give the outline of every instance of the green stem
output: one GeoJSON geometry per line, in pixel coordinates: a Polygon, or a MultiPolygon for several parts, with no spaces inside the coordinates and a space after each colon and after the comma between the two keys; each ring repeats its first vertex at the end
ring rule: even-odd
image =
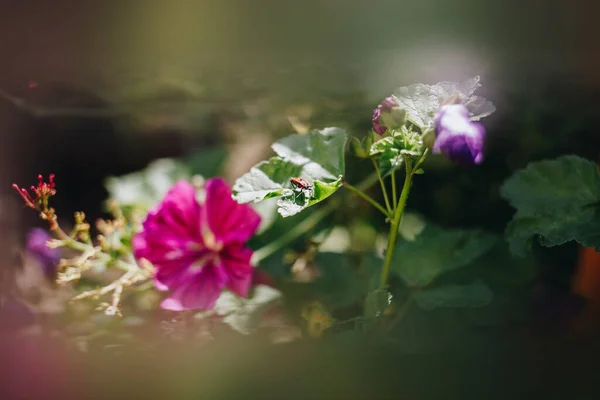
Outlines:
{"type": "Polygon", "coordinates": [[[390,229],[388,244],[386,251],[384,263],[380,281],[380,288],[385,288],[387,284],[388,279],[395,248],[399,227],[401,221],[408,196],[412,182],[413,172],[410,157],[405,157],[406,173],[404,184],[397,207],[394,212],[392,223],[390,229]]]}
{"type": "MultiPolygon", "coordinates": [[[[326,205],[301,222],[276,240],[270,243],[254,252],[252,259],[252,263],[256,265],[278,251],[286,246],[296,238],[304,234],[314,228],[318,222],[336,209],[339,205],[339,201],[331,201],[326,205]]],[[[378,175],[374,174],[371,174],[355,187],[356,189],[361,192],[373,185],[378,179],[378,175]]]]}
{"type": "Polygon", "coordinates": [[[117,259],[113,259],[110,255],[103,252],[94,250],[94,246],[80,242],[72,238],[68,235],[58,226],[53,231],[59,240],[62,240],[65,246],[83,253],[88,252],[93,252],[94,254],[93,258],[114,266],[125,271],[130,271],[140,268],[136,264],[117,259]]]}
{"type": "Polygon", "coordinates": [[[373,164],[375,168],[381,187],[386,207],[390,215],[394,213],[390,205],[386,188],[385,187],[385,183],[381,175],[379,167],[376,160],[372,159],[373,164]]]}
{"type": "Polygon", "coordinates": [[[345,188],[360,196],[361,197],[372,205],[385,215],[388,219],[391,219],[391,214],[382,206],[375,200],[371,197],[369,196],[365,193],[351,185],[345,182],[344,181],[343,185],[345,188]]]}
{"type": "Polygon", "coordinates": [[[396,187],[395,170],[393,170],[391,175],[392,187],[392,193],[393,205],[393,209],[396,210],[397,206],[397,194],[396,187]]]}

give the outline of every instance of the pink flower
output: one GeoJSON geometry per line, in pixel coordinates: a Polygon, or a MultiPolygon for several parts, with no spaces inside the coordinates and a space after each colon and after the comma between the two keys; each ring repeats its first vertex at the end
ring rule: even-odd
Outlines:
{"type": "Polygon", "coordinates": [[[248,205],[242,205],[233,200],[231,189],[222,178],[213,178],[206,181],[205,188],[205,200],[201,205],[196,198],[196,190],[190,183],[183,181],[176,182],[159,205],[149,213],[143,224],[143,230],[134,236],[133,243],[134,253],[137,258],[145,258],[156,267],[155,284],[159,290],[171,291],[170,295],[161,304],[161,308],[176,311],[188,309],[212,309],[223,288],[227,288],[233,292],[243,297],[247,296],[253,273],[253,268],[250,262],[253,251],[245,246],[246,241],[254,234],[260,224],[260,216],[248,205]]]}

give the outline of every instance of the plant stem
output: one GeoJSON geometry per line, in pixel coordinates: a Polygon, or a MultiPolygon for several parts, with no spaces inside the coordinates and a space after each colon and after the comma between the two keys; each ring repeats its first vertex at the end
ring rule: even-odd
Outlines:
{"type": "MultiPolygon", "coordinates": [[[[270,243],[254,252],[252,259],[252,264],[257,265],[261,262],[287,245],[296,238],[304,234],[315,227],[318,222],[338,207],[340,201],[330,201],[327,205],[318,210],[309,217],[299,223],[276,240],[270,243]]],[[[362,192],[375,183],[378,179],[378,174],[371,174],[356,186],[357,191],[362,192]]]]}
{"type": "Polygon", "coordinates": [[[372,205],[385,215],[387,218],[391,220],[391,214],[382,206],[375,200],[371,197],[366,194],[353,186],[345,182],[344,181],[343,185],[345,188],[353,192],[361,197],[372,205]]]}
{"type": "Polygon", "coordinates": [[[413,172],[410,157],[405,157],[406,174],[404,183],[398,204],[394,212],[392,223],[390,229],[388,244],[380,281],[380,288],[385,288],[387,284],[388,279],[395,248],[399,227],[401,221],[408,196],[412,182],[413,172]]]}
{"type": "Polygon", "coordinates": [[[83,253],[87,253],[88,252],[93,254],[93,258],[100,260],[107,263],[110,263],[122,270],[127,271],[135,270],[139,269],[136,263],[131,263],[118,259],[114,259],[109,255],[94,248],[93,245],[80,242],[67,235],[61,227],[57,224],[53,231],[59,240],[62,240],[65,246],[83,253]]]}
{"type": "Polygon", "coordinates": [[[256,265],[282,248],[299,236],[307,232],[315,227],[319,221],[329,214],[334,209],[337,204],[336,202],[329,202],[328,205],[318,210],[310,216],[299,223],[276,240],[268,244],[255,252],[252,257],[252,263],[256,265]]]}
{"type": "Polygon", "coordinates": [[[391,175],[392,189],[392,195],[393,205],[393,209],[396,210],[397,206],[397,196],[396,187],[395,170],[393,170],[391,175]]]}
{"type": "Polygon", "coordinates": [[[372,159],[373,164],[375,168],[381,187],[386,207],[390,215],[394,213],[390,205],[386,188],[385,187],[385,183],[381,175],[379,167],[376,160],[372,159]]]}

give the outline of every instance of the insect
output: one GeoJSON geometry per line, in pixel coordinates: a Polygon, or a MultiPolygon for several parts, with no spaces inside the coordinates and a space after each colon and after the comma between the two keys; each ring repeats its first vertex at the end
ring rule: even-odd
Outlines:
{"type": "Polygon", "coordinates": [[[294,201],[296,201],[298,195],[303,195],[305,203],[304,206],[306,207],[311,199],[314,195],[314,188],[312,184],[305,178],[299,177],[291,177],[290,181],[292,185],[294,194],[294,201]]]}

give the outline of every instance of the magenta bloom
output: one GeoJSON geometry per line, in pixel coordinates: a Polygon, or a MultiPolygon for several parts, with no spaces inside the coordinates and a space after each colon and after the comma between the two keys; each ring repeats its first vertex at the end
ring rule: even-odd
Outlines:
{"type": "Polygon", "coordinates": [[[138,258],[145,258],[156,267],[155,282],[158,289],[171,291],[171,295],[160,304],[162,308],[170,310],[201,309],[212,309],[223,288],[227,288],[240,296],[247,296],[253,273],[253,268],[249,261],[253,251],[245,246],[246,241],[254,234],[260,224],[260,216],[248,205],[242,205],[233,200],[231,189],[223,179],[213,178],[206,181],[205,188],[205,200],[202,204],[197,201],[195,188],[189,182],[179,181],[173,186],[162,201],[148,215],[143,224],[143,230],[133,238],[134,255],[138,258]]]}
{"type": "Polygon", "coordinates": [[[435,129],[436,139],[433,148],[433,154],[443,153],[449,158],[457,163],[465,165],[480,164],[483,160],[483,154],[485,131],[484,127],[479,123],[474,122],[470,120],[467,108],[461,104],[449,104],[441,107],[435,118],[435,129]]]}
{"type": "Polygon", "coordinates": [[[372,123],[372,127],[375,132],[380,135],[382,135],[386,132],[387,128],[387,127],[381,124],[380,119],[381,112],[380,108],[376,108],[373,110],[372,123]]]}

